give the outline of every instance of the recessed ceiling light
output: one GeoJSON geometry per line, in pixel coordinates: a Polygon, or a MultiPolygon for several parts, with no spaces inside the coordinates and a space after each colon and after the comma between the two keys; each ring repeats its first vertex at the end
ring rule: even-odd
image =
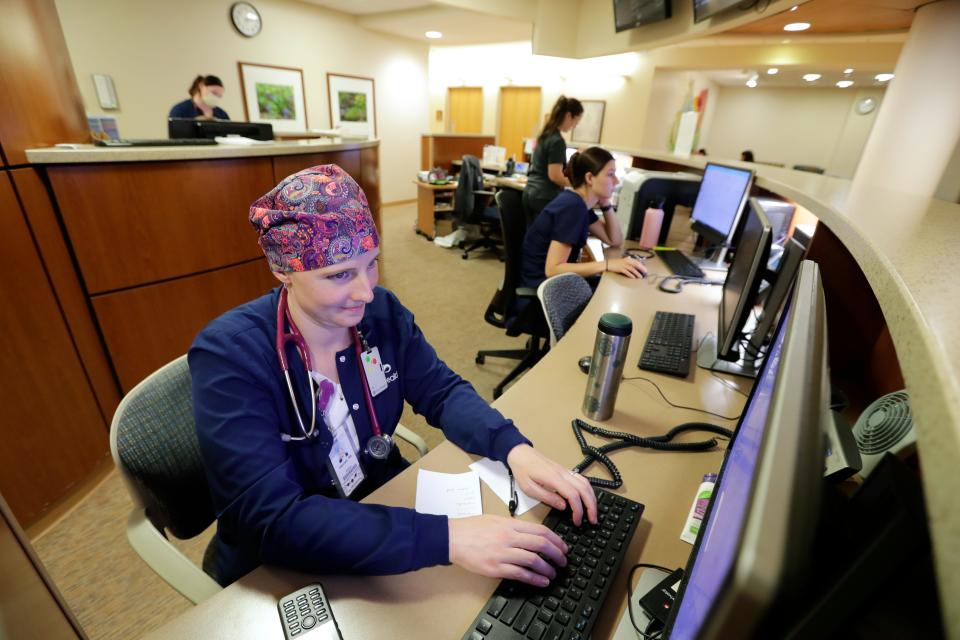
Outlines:
{"type": "Polygon", "coordinates": [[[779,68],[768,68],[767,70],[767,74],[770,75],[775,75],[779,72],[779,68]]]}
{"type": "Polygon", "coordinates": [[[894,78],[894,73],[881,73],[876,75],[875,74],[875,79],[880,82],[886,82],[894,78]]]}
{"type": "Polygon", "coordinates": [[[746,82],[746,86],[752,88],[754,88],[758,85],[757,80],[753,79],[751,79],[746,82]]]}
{"type": "Polygon", "coordinates": [[[854,69],[852,68],[848,68],[843,71],[843,73],[846,75],[853,73],[854,69]]]}
{"type": "Polygon", "coordinates": [[[798,8],[798,5],[795,5],[791,7],[789,11],[791,12],[795,12],[798,8]]]}
{"type": "Polygon", "coordinates": [[[811,26],[811,24],[806,22],[796,22],[794,23],[789,23],[782,28],[786,31],[793,32],[803,31],[809,29],[811,26]]]}
{"type": "Polygon", "coordinates": [[[821,78],[821,74],[815,73],[809,73],[802,76],[803,80],[808,82],[812,82],[817,80],[821,78]]]}
{"type": "Polygon", "coordinates": [[[836,87],[842,88],[846,88],[852,86],[855,82],[851,80],[841,80],[836,83],[836,87]]]}
{"type": "Polygon", "coordinates": [[[438,31],[431,30],[424,33],[425,37],[429,39],[438,39],[442,38],[443,34],[438,31]]]}
{"type": "Polygon", "coordinates": [[[783,44],[788,44],[792,41],[789,39],[784,39],[780,42],[783,44]]]}

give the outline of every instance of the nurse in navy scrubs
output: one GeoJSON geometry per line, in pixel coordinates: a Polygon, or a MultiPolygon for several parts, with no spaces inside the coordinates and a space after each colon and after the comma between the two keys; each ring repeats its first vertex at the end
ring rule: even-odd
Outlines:
{"type": "Polygon", "coordinates": [[[222,81],[216,76],[210,75],[204,76],[198,75],[193,81],[188,91],[190,98],[174,105],[169,112],[168,117],[214,119],[229,120],[228,114],[220,106],[224,93],[224,87],[222,81]]]}
{"type": "Polygon", "coordinates": [[[511,421],[489,406],[474,389],[441,361],[407,310],[392,292],[378,286],[379,238],[364,194],[355,181],[336,165],[323,165],[292,174],[251,206],[250,219],[271,269],[282,286],[213,320],[197,337],[189,353],[197,432],[218,519],[217,546],[218,582],[227,585],[260,564],[274,564],[314,573],[391,574],[452,562],[474,573],[544,585],[565,562],[566,543],[542,525],[493,515],[459,519],[417,513],[412,509],[356,502],[407,466],[389,437],[397,426],[405,402],[462,449],[507,463],[524,492],[557,508],[569,505],[577,522],[583,517],[596,522],[596,499],[589,482],[538,452],[511,421]]]}

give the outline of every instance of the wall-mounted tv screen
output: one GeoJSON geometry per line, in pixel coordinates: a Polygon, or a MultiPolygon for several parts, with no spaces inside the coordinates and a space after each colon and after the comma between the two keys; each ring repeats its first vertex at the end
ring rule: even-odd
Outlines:
{"type": "Polygon", "coordinates": [[[709,18],[715,15],[743,3],[743,0],[693,0],[694,14],[694,22],[696,23],[709,18]]]}
{"type": "Polygon", "coordinates": [[[671,14],[671,0],[613,0],[616,33],[670,18],[671,14]]]}

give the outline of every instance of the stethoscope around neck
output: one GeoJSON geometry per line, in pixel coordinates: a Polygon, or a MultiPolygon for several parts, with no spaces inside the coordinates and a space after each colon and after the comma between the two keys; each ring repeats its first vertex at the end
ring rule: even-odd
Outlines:
{"type": "MultiPolygon", "coordinates": [[[[317,392],[313,378],[310,374],[313,369],[311,356],[305,340],[293,320],[287,302],[287,290],[284,286],[280,293],[277,312],[276,350],[297,420],[303,436],[295,436],[288,434],[281,434],[281,439],[285,442],[308,440],[316,436],[317,392]],[[308,429],[300,412],[290,373],[289,365],[285,349],[287,342],[293,342],[306,367],[311,399],[311,419],[308,429]],[[289,331],[284,330],[288,324],[289,331]]],[[[357,364],[373,434],[368,440],[365,451],[372,457],[379,460],[387,459],[392,449],[393,443],[389,435],[382,433],[374,408],[368,381],[362,364],[363,336],[355,326],[350,328],[355,351],[357,364]]]]}

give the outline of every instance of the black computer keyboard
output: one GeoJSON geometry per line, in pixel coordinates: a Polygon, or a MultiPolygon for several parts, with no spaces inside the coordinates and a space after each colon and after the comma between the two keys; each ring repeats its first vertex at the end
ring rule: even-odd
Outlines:
{"type": "Polygon", "coordinates": [[[688,257],[678,250],[672,249],[664,250],[656,248],[655,252],[658,257],[664,261],[673,274],[680,276],[692,278],[703,278],[705,275],[703,271],[692,262],[688,257]]]}
{"type": "Polygon", "coordinates": [[[690,356],[693,340],[695,316],[688,314],[657,311],[650,330],[647,336],[638,366],[642,369],[684,377],[689,373],[690,356]]]}
{"type": "Polygon", "coordinates": [[[598,525],[590,525],[585,518],[580,528],[573,524],[570,511],[551,510],[542,523],[558,534],[569,546],[567,567],[557,569],[557,575],[547,587],[540,588],[508,580],[502,581],[464,635],[462,640],[582,640],[588,638],[635,532],[644,508],[641,504],[598,488],[598,525]]]}
{"type": "Polygon", "coordinates": [[[207,145],[214,145],[218,143],[212,138],[167,138],[165,139],[130,139],[108,140],[96,140],[95,144],[99,146],[114,147],[149,146],[184,146],[207,145]]]}

